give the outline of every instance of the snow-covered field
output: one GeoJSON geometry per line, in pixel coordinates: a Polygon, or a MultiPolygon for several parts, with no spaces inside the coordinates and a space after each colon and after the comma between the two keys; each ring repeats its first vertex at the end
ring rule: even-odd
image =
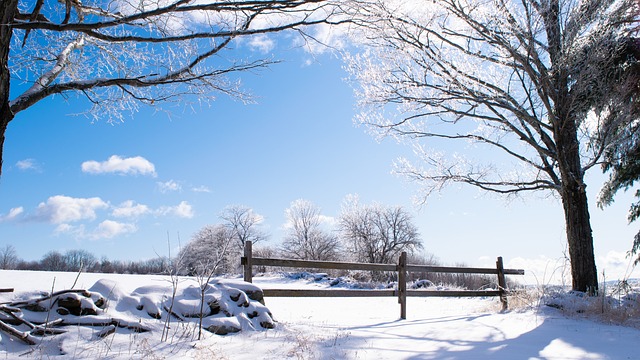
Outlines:
{"type": "MultiPolygon", "coordinates": [[[[501,313],[497,298],[408,298],[407,320],[399,320],[399,306],[396,298],[266,298],[266,304],[277,323],[273,330],[246,331],[221,337],[205,331],[203,340],[197,340],[197,323],[192,321],[183,322],[173,319],[166,340],[162,341],[161,334],[165,324],[164,319],[157,320],[136,311],[135,306],[105,309],[112,316],[123,317],[151,328],[150,332],[138,333],[122,328],[103,338],[97,337],[103,327],[71,326],[65,334],[37,338],[37,345],[27,345],[0,332],[0,359],[42,358],[47,359],[234,359],[511,359],[640,359],[638,344],[640,330],[576,317],[566,317],[557,309],[546,306],[528,306],[501,313]]],[[[172,288],[168,277],[106,274],[81,274],[65,273],[14,271],[0,271],[0,288],[14,287],[16,292],[0,294],[0,303],[24,298],[28,294],[70,289],[76,281],[75,288],[91,289],[102,278],[116,283],[122,294],[134,294],[138,288],[156,289],[155,297],[162,297],[161,291],[172,288]]],[[[274,275],[254,278],[254,283],[263,288],[311,288],[323,286],[311,280],[286,278],[274,275]]],[[[179,286],[194,285],[193,280],[182,278],[179,286]]]]}

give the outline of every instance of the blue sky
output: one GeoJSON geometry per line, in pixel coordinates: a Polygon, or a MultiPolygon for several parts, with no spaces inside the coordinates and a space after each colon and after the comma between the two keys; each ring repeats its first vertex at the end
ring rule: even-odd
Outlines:
{"type": "MultiPolygon", "coordinates": [[[[466,187],[452,187],[429,199],[427,204],[417,208],[413,203],[418,187],[391,173],[393,160],[400,156],[410,156],[410,148],[387,139],[378,144],[363,128],[354,127],[352,119],[358,110],[340,60],[327,53],[311,57],[299,48],[275,53],[275,57],[286,61],[256,74],[242,74],[244,89],[254,94],[257,103],[248,105],[223,96],[209,105],[189,111],[169,106],[170,116],[156,108],[145,108],[115,125],[74,115],[87,107],[86,102],[73,96],[50,98],[19,114],[9,126],[5,146],[3,175],[0,181],[0,245],[13,244],[21,258],[35,261],[51,250],[87,249],[98,257],[126,260],[147,259],[173,251],[201,227],[218,222],[218,215],[226,206],[239,204],[251,207],[265,218],[264,229],[271,235],[269,245],[277,245],[283,235],[284,211],[295,199],[307,199],[319,206],[327,217],[338,217],[342,201],[348,194],[358,194],[361,202],[403,206],[413,214],[427,251],[448,264],[463,263],[475,266],[491,266],[500,254],[509,266],[531,269],[539,281],[545,281],[561,264],[566,245],[560,200],[535,196],[509,202],[466,187]]],[[[625,223],[630,195],[620,196],[614,206],[602,211],[593,204],[603,176],[594,172],[588,177],[598,270],[607,269],[607,278],[625,275],[630,260],[624,258],[638,226],[625,223]]]]}

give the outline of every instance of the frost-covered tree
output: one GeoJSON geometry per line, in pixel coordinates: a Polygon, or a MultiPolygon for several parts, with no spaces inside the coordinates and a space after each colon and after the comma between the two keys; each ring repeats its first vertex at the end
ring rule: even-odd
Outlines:
{"type": "Polygon", "coordinates": [[[286,231],[281,251],[284,256],[297,259],[326,261],[331,260],[337,260],[339,256],[340,243],[338,237],[324,224],[320,208],[310,201],[302,199],[298,199],[292,203],[285,213],[287,222],[285,226],[286,231]]]}
{"type": "Polygon", "coordinates": [[[188,244],[182,249],[178,255],[179,262],[182,269],[178,270],[186,270],[188,275],[199,276],[213,273],[218,274],[234,272],[241,255],[234,243],[234,239],[228,228],[223,225],[207,225],[194,234],[188,244]]]}
{"type": "Polygon", "coordinates": [[[141,104],[154,105],[163,102],[185,103],[185,95],[196,95],[193,100],[204,101],[219,93],[245,98],[238,85],[229,75],[266,66],[273,63],[274,59],[252,59],[246,53],[238,57],[231,48],[239,47],[238,39],[292,29],[302,33],[307,25],[331,23],[334,9],[323,0],[250,0],[228,1],[193,0],[4,0],[0,2],[0,166],[6,129],[18,114],[43,99],[58,94],[67,97],[74,94],[85,98],[92,106],[89,113],[110,121],[122,120],[122,112],[135,111],[141,104]]]}
{"type": "Polygon", "coordinates": [[[495,193],[511,195],[542,190],[557,194],[562,201],[565,219],[574,290],[593,291],[598,285],[584,174],[598,163],[612,135],[602,124],[610,118],[631,114],[630,103],[616,98],[617,84],[629,50],[637,47],[633,39],[639,6],[637,0],[522,0],[356,1],[353,14],[360,26],[357,38],[369,47],[361,53],[348,57],[348,70],[361,86],[357,94],[365,110],[358,120],[385,135],[412,142],[420,159],[417,163],[405,160],[399,163],[398,171],[425,185],[425,196],[451,183],[465,183],[495,193]]]}
{"type": "Polygon", "coordinates": [[[401,252],[406,251],[411,254],[423,247],[419,235],[417,228],[413,223],[413,217],[401,207],[389,207],[378,204],[366,205],[361,205],[356,197],[349,197],[345,200],[339,220],[339,224],[341,235],[346,247],[352,255],[355,260],[370,263],[395,263],[401,252]]]}
{"type": "Polygon", "coordinates": [[[237,246],[243,251],[246,241],[250,241],[254,244],[267,238],[266,234],[260,227],[264,220],[262,216],[258,214],[248,207],[239,205],[233,205],[225,208],[220,217],[223,221],[223,225],[226,226],[231,235],[234,239],[237,246]]]}

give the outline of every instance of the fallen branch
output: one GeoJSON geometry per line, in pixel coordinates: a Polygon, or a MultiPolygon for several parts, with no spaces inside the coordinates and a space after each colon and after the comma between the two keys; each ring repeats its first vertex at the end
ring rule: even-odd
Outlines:
{"type": "Polygon", "coordinates": [[[181,315],[175,312],[171,309],[165,305],[164,308],[165,311],[177,319],[183,322],[185,322],[186,321],[184,317],[181,315]]]}
{"type": "Polygon", "coordinates": [[[73,289],[69,290],[64,290],[52,293],[52,294],[36,299],[32,299],[28,300],[9,303],[10,306],[17,307],[22,307],[37,304],[44,301],[50,300],[55,297],[61,295],[69,293],[76,293],[80,294],[85,297],[89,298],[91,295],[87,290],[81,289],[73,289]]]}
{"type": "Polygon", "coordinates": [[[34,345],[37,343],[36,342],[32,335],[28,332],[22,332],[6,324],[2,321],[0,321],[0,330],[5,332],[10,335],[20,340],[29,345],[34,345]]]}

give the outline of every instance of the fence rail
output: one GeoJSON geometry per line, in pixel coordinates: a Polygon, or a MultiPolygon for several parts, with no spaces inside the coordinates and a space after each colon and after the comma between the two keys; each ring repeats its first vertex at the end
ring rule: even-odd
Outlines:
{"type": "Polygon", "coordinates": [[[323,289],[263,289],[264,297],[384,297],[397,296],[401,309],[400,319],[406,319],[406,296],[421,297],[476,297],[499,296],[504,311],[508,308],[506,282],[505,275],[524,275],[524,269],[504,269],[502,257],[497,257],[496,268],[445,267],[407,264],[407,256],[406,252],[401,253],[398,264],[379,264],[344,262],[320,261],[301,260],[270,258],[258,258],[252,256],[252,242],[246,241],[244,255],[241,259],[241,263],[244,267],[244,281],[252,282],[253,266],[266,266],[300,268],[372,271],[386,271],[398,273],[398,285],[396,289],[373,290],[323,289]],[[498,290],[462,290],[454,291],[410,290],[406,289],[406,276],[411,272],[456,273],[497,275],[498,281],[498,290]]]}

